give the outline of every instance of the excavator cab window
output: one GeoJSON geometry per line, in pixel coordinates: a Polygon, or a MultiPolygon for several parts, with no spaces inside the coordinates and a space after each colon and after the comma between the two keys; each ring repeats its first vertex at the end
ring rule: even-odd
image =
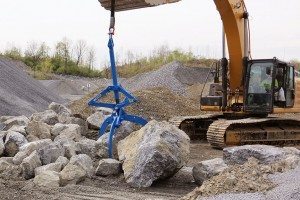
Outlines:
{"type": "Polygon", "coordinates": [[[274,62],[270,61],[258,62],[251,61],[248,67],[247,76],[246,91],[245,100],[246,98],[245,105],[245,111],[254,114],[264,114],[271,113],[273,106],[273,92],[274,86],[278,85],[278,82],[274,78],[274,62]]]}

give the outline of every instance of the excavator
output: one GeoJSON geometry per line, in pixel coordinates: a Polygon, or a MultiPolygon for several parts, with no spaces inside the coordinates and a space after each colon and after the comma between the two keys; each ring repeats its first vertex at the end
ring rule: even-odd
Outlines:
{"type": "MultiPolygon", "coordinates": [[[[276,144],[299,143],[300,139],[300,119],[292,119],[281,117],[281,114],[294,113],[300,113],[300,78],[298,78],[294,65],[280,60],[275,57],[270,59],[251,59],[250,41],[249,15],[244,0],[213,0],[220,15],[223,25],[223,57],[220,61],[220,65],[214,71],[215,76],[214,81],[209,87],[209,94],[200,98],[201,110],[207,113],[197,116],[185,116],[170,118],[170,122],[177,126],[191,137],[206,138],[211,145],[216,148],[223,148],[227,146],[243,145],[248,144],[276,144]],[[227,41],[229,59],[226,58],[226,41],[227,41]]],[[[114,12],[158,6],[160,5],[179,2],[181,0],[99,0],[102,6],[113,13],[111,16],[111,27],[114,27],[114,12]]]]}

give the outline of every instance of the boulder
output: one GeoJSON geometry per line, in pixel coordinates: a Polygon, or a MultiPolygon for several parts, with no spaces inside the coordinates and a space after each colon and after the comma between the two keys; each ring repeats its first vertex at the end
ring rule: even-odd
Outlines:
{"type": "Polygon", "coordinates": [[[63,146],[63,145],[58,142],[53,142],[38,149],[38,153],[40,157],[42,164],[45,165],[52,163],[54,163],[58,158],[58,157],[66,155],[65,154],[65,150],[63,146]]]}
{"type": "Polygon", "coordinates": [[[76,124],[80,126],[81,130],[81,134],[82,136],[86,136],[88,132],[88,126],[87,122],[83,119],[74,117],[69,117],[67,118],[65,123],[68,124],[76,124]]]}
{"type": "Polygon", "coordinates": [[[0,159],[0,173],[4,172],[8,166],[12,164],[12,163],[8,161],[8,160],[3,157],[1,158],[0,159]]]}
{"type": "Polygon", "coordinates": [[[2,155],[3,154],[5,149],[4,142],[4,135],[3,133],[2,135],[0,131],[0,155],[1,157],[2,155]]]}
{"type": "Polygon", "coordinates": [[[54,188],[58,188],[60,183],[60,177],[58,172],[52,171],[43,171],[43,172],[36,176],[35,177],[33,181],[35,185],[39,187],[54,188]]]}
{"type": "Polygon", "coordinates": [[[135,187],[150,187],[154,181],[170,177],[186,164],[188,160],[190,151],[189,152],[190,139],[184,132],[167,122],[158,122],[154,120],[152,121],[138,131],[131,134],[123,140],[118,143],[118,150],[119,160],[124,163],[122,165],[126,182],[135,187]]]}
{"type": "Polygon", "coordinates": [[[104,112],[95,112],[95,113],[89,116],[86,121],[87,121],[88,125],[89,128],[95,130],[99,130],[100,125],[102,124],[106,117],[103,113],[104,112]]]}
{"type": "Polygon", "coordinates": [[[65,152],[65,155],[63,155],[69,159],[73,156],[77,154],[79,151],[79,149],[78,149],[75,141],[68,139],[62,138],[64,139],[60,139],[56,141],[56,143],[60,143],[63,147],[65,152]]]}
{"type": "Polygon", "coordinates": [[[35,174],[35,172],[34,170],[42,165],[40,158],[37,152],[38,151],[34,151],[27,157],[22,161],[21,166],[23,174],[23,177],[27,180],[33,178],[35,174]]]}
{"type": "Polygon", "coordinates": [[[70,184],[76,184],[84,180],[85,180],[87,174],[85,170],[80,166],[68,163],[60,173],[60,182],[62,186],[64,186],[70,184]]]}
{"type": "Polygon", "coordinates": [[[37,141],[40,139],[38,137],[31,135],[27,135],[26,138],[28,141],[28,142],[32,142],[37,141]]]}
{"type": "Polygon", "coordinates": [[[54,162],[56,163],[60,163],[62,167],[63,169],[69,162],[68,158],[61,156],[54,162]]]}
{"type": "Polygon", "coordinates": [[[56,124],[52,127],[50,132],[51,132],[52,139],[53,139],[58,136],[61,132],[67,128],[69,127],[65,124],[59,123],[56,124]]]}
{"type": "Polygon", "coordinates": [[[0,172],[1,176],[0,177],[4,179],[15,179],[19,177],[22,172],[22,171],[21,167],[13,164],[12,162],[12,158],[10,157],[2,157],[4,158],[0,158],[0,172]]]}
{"type": "Polygon", "coordinates": [[[11,131],[18,132],[25,136],[26,137],[27,136],[26,129],[25,131],[26,126],[14,125],[9,129],[11,131]]]}
{"type": "Polygon", "coordinates": [[[80,154],[78,155],[72,156],[69,162],[69,164],[78,166],[85,170],[87,176],[90,178],[94,175],[93,161],[92,160],[88,155],[84,154],[80,154]]]}
{"type": "Polygon", "coordinates": [[[41,121],[37,121],[33,120],[29,122],[26,128],[26,131],[28,135],[32,135],[40,139],[51,139],[51,135],[50,130],[51,130],[51,126],[41,121]]]}
{"type": "Polygon", "coordinates": [[[45,140],[40,140],[28,143],[20,147],[19,151],[13,158],[13,163],[17,165],[21,164],[24,158],[28,157],[32,152],[50,144],[53,142],[49,139],[43,139],[45,140]]]}
{"type": "Polygon", "coordinates": [[[99,164],[97,168],[96,169],[96,175],[101,176],[117,175],[121,173],[121,162],[117,160],[113,159],[103,159],[99,161],[99,164]]]}
{"type": "Polygon", "coordinates": [[[19,148],[27,143],[28,143],[27,139],[21,134],[17,132],[9,131],[8,132],[6,136],[5,143],[5,152],[7,156],[12,157],[19,152],[19,148]]]}
{"type": "MultiPolygon", "coordinates": [[[[118,142],[122,140],[132,133],[134,131],[133,126],[133,124],[129,122],[124,122],[116,131],[113,138],[113,151],[114,157],[118,158],[117,150],[117,146],[118,142]]],[[[95,145],[96,151],[96,153],[97,157],[102,158],[107,158],[109,157],[108,152],[108,139],[109,133],[106,133],[100,137],[96,142],[96,147],[95,145]]]]}
{"type": "Polygon", "coordinates": [[[52,110],[59,115],[65,115],[70,116],[71,114],[71,110],[69,109],[65,106],[64,105],[53,102],[49,105],[48,109],[49,108],[51,110],[52,110]]]}
{"type": "Polygon", "coordinates": [[[92,158],[95,159],[97,154],[95,153],[97,153],[96,146],[96,142],[95,140],[91,140],[91,139],[90,139],[87,138],[83,139],[76,143],[78,151],[82,154],[86,154],[92,158]]]}
{"type": "MultiPolygon", "coordinates": [[[[17,116],[15,117],[10,117],[6,118],[6,120],[2,122],[4,124],[5,128],[2,130],[6,131],[13,127],[14,125],[23,126],[27,126],[27,125],[29,121],[29,119],[25,116],[17,116]]],[[[5,119],[4,117],[3,119],[5,119]]]]}
{"type": "Polygon", "coordinates": [[[35,176],[36,176],[44,172],[45,171],[50,171],[59,172],[61,171],[63,167],[62,168],[62,163],[58,163],[54,162],[56,163],[50,163],[50,164],[38,167],[35,170],[35,176]]]}
{"type": "Polygon", "coordinates": [[[248,161],[249,157],[253,157],[260,161],[258,162],[261,164],[271,164],[283,159],[288,155],[295,154],[293,153],[299,152],[298,151],[290,149],[290,148],[285,150],[285,149],[277,147],[265,145],[243,145],[245,146],[240,146],[230,147],[223,149],[223,158],[226,164],[243,164],[248,161]]]}
{"type": "Polygon", "coordinates": [[[38,113],[35,113],[31,115],[30,120],[41,121],[47,124],[52,125],[56,125],[54,124],[58,123],[58,117],[57,113],[52,110],[46,110],[46,111],[38,113]]]}
{"type": "Polygon", "coordinates": [[[216,175],[217,175],[223,171],[228,168],[228,167],[223,160],[224,159],[219,158],[215,158],[217,159],[208,160],[197,163],[193,168],[193,176],[196,183],[200,185],[206,180],[207,180],[216,175]]]}
{"type": "Polygon", "coordinates": [[[81,127],[77,124],[68,124],[66,129],[65,129],[61,132],[60,133],[57,137],[55,137],[54,141],[57,141],[63,139],[67,139],[72,140],[76,142],[78,142],[82,137],[81,131],[82,131],[81,127]]]}

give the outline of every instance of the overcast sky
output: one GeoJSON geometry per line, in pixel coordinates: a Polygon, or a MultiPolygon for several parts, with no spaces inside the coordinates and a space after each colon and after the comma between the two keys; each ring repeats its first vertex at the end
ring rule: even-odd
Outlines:
{"type": "MultiPolygon", "coordinates": [[[[147,55],[152,50],[166,44],[171,48],[180,48],[186,50],[191,50],[198,55],[217,58],[221,56],[221,22],[220,17],[215,7],[213,0],[183,0],[178,3],[169,5],[117,13],[116,18],[116,31],[115,40],[116,50],[120,56],[125,54],[129,50],[135,53],[147,55]]],[[[102,8],[97,0],[0,0],[0,21],[1,29],[0,50],[5,49],[9,44],[13,44],[24,49],[29,41],[45,42],[53,47],[55,43],[65,37],[73,41],[81,39],[85,40],[96,48],[98,66],[108,58],[107,48],[109,12],[102,8]]],[[[245,0],[250,15],[252,58],[271,58],[275,56],[287,60],[296,59],[300,60],[300,0],[245,0]]]]}

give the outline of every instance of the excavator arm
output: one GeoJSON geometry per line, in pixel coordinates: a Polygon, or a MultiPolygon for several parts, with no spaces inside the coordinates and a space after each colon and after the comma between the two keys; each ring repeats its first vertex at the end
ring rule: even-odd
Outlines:
{"type": "MultiPolygon", "coordinates": [[[[229,71],[229,85],[231,91],[236,91],[236,89],[242,91],[243,81],[243,59],[245,56],[245,51],[248,52],[249,51],[246,46],[247,40],[245,40],[245,34],[247,34],[245,27],[245,21],[244,19],[247,15],[246,8],[243,0],[214,0],[216,7],[220,14],[223,23],[227,41],[228,41],[228,49],[230,62],[229,71]]],[[[137,9],[162,5],[172,3],[178,2],[181,0],[116,0],[115,11],[123,11],[137,9]]],[[[105,9],[110,10],[111,8],[111,0],[98,0],[105,9]]]]}

